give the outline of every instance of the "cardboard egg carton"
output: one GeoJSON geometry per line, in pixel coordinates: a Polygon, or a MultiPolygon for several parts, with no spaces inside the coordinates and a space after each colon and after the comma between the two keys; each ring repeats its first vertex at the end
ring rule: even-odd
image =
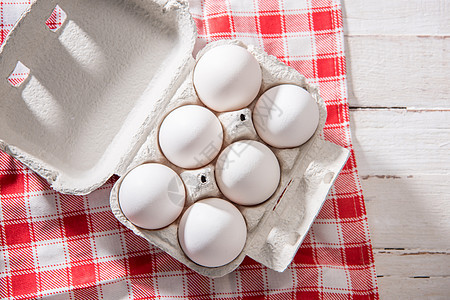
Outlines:
{"type": "MultiPolygon", "coordinates": [[[[318,104],[320,115],[319,125],[313,137],[302,146],[289,149],[270,148],[275,154],[281,166],[281,181],[275,193],[264,203],[252,207],[238,206],[246,221],[248,232],[246,244],[241,254],[227,265],[215,268],[201,267],[185,256],[178,243],[177,233],[179,218],[169,226],[158,230],[147,230],[134,226],[121,212],[117,195],[124,175],[135,166],[148,162],[157,162],[169,166],[179,174],[185,184],[187,197],[184,211],[197,200],[209,197],[223,197],[215,182],[214,173],[215,160],[206,166],[195,170],[185,170],[170,163],[161,153],[157,139],[160,123],[169,112],[180,106],[190,104],[203,105],[196,95],[191,78],[196,60],[191,56],[197,33],[185,1],[155,1],[147,0],[111,1],[37,0],[20,20],[0,51],[0,95],[0,148],[20,160],[47,180],[56,191],[72,194],[88,194],[103,184],[113,173],[121,176],[111,191],[110,202],[113,213],[125,226],[197,272],[210,277],[219,277],[233,271],[247,255],[275,271],[283,271],[291,262],[349,154],[348,150],[323,140],[322,132],[326,118],[326,107],[316,88],[307,83],[302,75],[256,47],[246,45],[238,41],[220,41],[209,44],[197,56],[197,60],[210,48],[226,44],[235,44],[245,48],[256,58],[261,67],[263,78],[259,95],[271,87],[281,84],[295,84],[309,91],[318,104]],[[14,68],[18,60],[31,70],[27,80],[18,87],[12,87],[6,79],[14,68]],[[46,27],[45,22],[57,4],[66,12],[67,18],[62,27],[54,33],[46,27]]],[[[223,148],[236,141],[248,139],[261,141],[255,131],[252,122],[252,111],[255,101],[247,107],[238,111],[216,113],[224,130],[223,148]]]]}

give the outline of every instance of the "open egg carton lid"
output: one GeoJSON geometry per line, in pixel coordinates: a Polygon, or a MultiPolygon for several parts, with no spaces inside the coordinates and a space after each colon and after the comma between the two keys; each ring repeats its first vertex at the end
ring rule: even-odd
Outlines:
{"type": "Polygon", "coordinates": [[[122,175],[154,125],[154,116],[168,104],[193,63],[192,52],[196,39],[196,28],[185,1],[143,0],[118,1],[114,0],[58,0],[35,0],[16,25],[0,50],[0,148],[19,160],[48,181],[55,190],[70,194],[88,194],[103,184],[114,174],[122,175]],[[55,31],[48,28],[46,22],[57,5],[67,17],[61,27],[55,31]],[[17,66],[29,71],[28,78],[17,87],[8,78],[17,66]]]}
{"type": "MultiPolygon", "coordinates": [[[[21,161],[48,181],[55,190],[70,194],[88,194],[103,184],[114,174],[122,176],[133,167],[152,160],[157,156],[156,134],[162,115],[183,104],[177,100],[186,97],[188,103],[198,101],[185,96],[192,95],[192,73],[195,63],[192,53],[196,38],[196,29],[185,1],[134,0],[77,0],[36,0],[21,18],[0,50],[0,148],[21,161]],[[50,30],[45,23],[57,5],[68,16],[58,31],[50,30]],[[27,79],[18,86],[12,86],[8,77],[18,65],[30,70],[27,79]]],[[[199,273],[212,277],[223,276],[237,267],[246,255],[277,271],[283,271],[292,260],[325,199],[328,192],[349,155],[348,150],[323,140],[322,132],[326,118],[326,108],[315,87],[308,84],[303,76],[255,47],[249,45],[248,49],[261,64],[263,75],[263,91],[277,84],[294,83],[308,90],[319,105],[320,121],[314,136],[298,149],[292,150],[292,170],[290,179],[280,185],[276,194],[259,209],[242,208],[241,211],[254,230],[249,233],[245,251],[230,264],[217,268],[202,267],[188,260],[176,246],[176,227],[168,227],[171,239],[162,231],[143,230],[130,223],[121,213],[115,196],[122,177],[116,184],[111,193],[111,207],[117,218],[129,228],[199,273]]],[[[236,41],[221,41],[207,46],[199,55],[217,45],[231,43],[242,45],[236,41]]]]}

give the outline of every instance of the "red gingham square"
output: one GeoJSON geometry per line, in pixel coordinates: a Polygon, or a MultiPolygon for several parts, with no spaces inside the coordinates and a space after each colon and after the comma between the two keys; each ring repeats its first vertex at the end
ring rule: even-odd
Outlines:
{"type": "Polygon", "coordinates": [[[231,26],[229,18],[230,19],[228,15],[223,15],[225,16],[220,16],[211,18],[208,20],[209,26],[209,32],[212,34],[222,33],[226,33],[230,32],[230,30],[231,26]]]}
{"type": "Polygon", "coordinates": [[[148,274],[152,273],[153,269],[152,255],[146,254],[144,255],[130,257],[128,260],[129,264],[130,275],[132,276],[137,275],[148,274]]]}
{"type": "MultiPolygon", "coordinates": [[[[217,298],[224,299],[378,299],[374,267],[363,197],[356,169],[350,134],[346,84],[346,70],[343,43],[342,15],[339,0],[227,1],[191,0],[190,5],[198,32],[197,50],[208,42],[214,40],[236,38],[263,49],[303,74],[309,82],[318,86],[327,106],[328,117],[323,136],[328,140],[351,150],[351,156],[324,204],[312,229],[306,236],[292,264],[282,273],[275,272],[247,257],[237,270],[222,278],[210,279],[195,273],[167,254],[157,249],[119,223],[110,211],[108,200],[110,189],[118,177],[114,176],[103,187],[86,196],[70,196],[53,192],[48,183],[5,153],[0,152],[0,239],[2,246],[0,253],[0,297],[13,299],[34,298],[50,295],[66,299],[112,299],[116,298],[155,299],[217,298]]],[[[0,44],[31,1],[0,1],[0,44]]],[[[63,23],[63,13],[55,9],[47,23],[55,28],[63,23]]],[[[72,18],[69,11],[66,18],[72,18]]]]}
{"type": "Polygon", "coordinates": [[[300,290],[296,292],[296,299],[312,300],[321,299],[320,294],[320,292],[316,291],[314,291],[300,290]]]}
{"type": "Polygon", "coordinates": [[[28,243],[31,241],[29,225],[29,223],[25,222],[20,223],[10,224],[4,225],[4,227],[6,244],[10,246],[12,245],[28,243]]]}
{"type": "Polygon", "coordinates": [[[86,264],[78,265],[71,267],[71,272],[72,284],[75,286],[85,284],[89,284],[95,282],[96,278],[95,269],[96,268],[95,264],[91,263],[90,264],[86,264]]]}
{"type": "Polygon", "coordinates": [[[321,77],[330,77],[337,76],[338,74],[337,58],[322,58],[317,60],[317,64],[318,76],[321,77]]]}
{"type": "Polygon", "coordinates": [[[36,275],[33,271],[33,273],[29,273],[14,275],[11,277],[11,281],[12,295],[15,296],[31,296],[35,293],[37,292],[37,284],[36,275]]]}
{"type": "Polygon", "coordinates": [[[304,242],[303,244],[299,249],[295,258],[294,258],[296,262],[304,264],[308,264],[315,265],[317,264],[315,259],[314,250],[311,246],[307,247],[304,242]]]}
{"type": "Polygon", "coordinates": [[[22,173],[11,173],[13,174],[5,175],[0,175],[0,192],[2,195],[15,194],[23,194],[24,190],[24,174],[22,173]]]}
{"type": "Polygon", "coordinates": [[[313,27],[315,31],[327,30],[333,28],[332,15],[331,11],[317,11],[312,13],[312,17],[314,26],[313,27]]]}
{"type": "Polygon", "coordinates": [[[266,35],[274,35],[278,36],[282,34],[283,30],[282,25],[282,16],[278,14],[274,15],[270,14],[271,15],[261,15],[259,18],[260,30],[261,34],[266,35]]]}
{"type": "Polygon", "coordinates": [[[359,265],[361,266],[366,265],[372,263],[372,258],[368,251],[368,246],[366,245],[362,245],[360,246],[356,246],[352,247],[350,246],[345,248],[345,254],[346,264],[351,265],[349,266],[359,265]]]}
{"type": "Polygon", "coordinates": [[[337,207],[337,211],[338,217],[342,219],[349,218],[361,217],[362,216],[361,199],[357,196],[346,196],[348,197],[343,196],[345,197],[340,197],[336,199],[337,207]]]}
{"type": "Polygon", "coordinates": [[[66,237],[70,237],[89,234],[88,219],[87,215],[83,214],[78,214],[80,215],[73,215],[64,217],[63,220],[65,231],[66,237]]]}
{"type": "Polygon", "coordinates": [[[335,105],[327,105],[327,118],[326,123],[329,124],[338,124],[342,123],[342,111],[345,107],[344,108],[341,104],[337,104],[335,105]]]}

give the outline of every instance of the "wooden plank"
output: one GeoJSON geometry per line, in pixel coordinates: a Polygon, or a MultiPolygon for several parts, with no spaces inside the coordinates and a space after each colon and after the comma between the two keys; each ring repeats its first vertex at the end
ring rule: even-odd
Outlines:
{"type": "Polygon", "coordinates": [[[411,175],[409,176],[361,176],[373,246],[377,248],[399,248],[422,249],[431,249],[438,252],[450,249],[450,222],[449,175],[411,175]]]}
{"type": "Polygon", "coordinates": [[[375,262],[381,299],[429,299],[430,297],[434,299],[446,299],[450,292],[448,279],[450,278],[450,251],[445,251],[405,250],[392,250],[374,249],[375,262]]]}
{"type": "MultiPolygon", "coordinates": [[[[353,141],[358,165],[359,174],[364,177],[370,175],[399,175],[430,174],[450,174],[450,111],[435,111],[393,110],[378,110],[354,110],[350,112],[350,117],[353,141]]],[[[449,176],[443,176],[439,181],[449,183],[449,176]]]]}
{"type": "Polygon", "coordinates": [[[413,299],[423,299],[446,300],[449,298],[450,290],[450,277],[422,278],[394,277],[382,277],[378,279],[380,298],[384,300],[413,299]]]}
{"type": "Polygon", "coordinates": [[[450,277],[450,250],[443,250],[439,251],[435,250],[396,250],[374,249],[374,253],[377,276],[387,277],[385,276],[416,277],[416,278],[423,277],[450,277]]]}
{"type": "Polygon", "coordinates": [[[342,5],[344,21],[344,27],[347,33],[351,35],[447,35],[450,33],[450,2],[446,0],[379,0],[375,1],[359,0],[343,0],[342,5]]]}
{"type": "Polygon", "coordinates": [[[377,109],[351,111],[351,125],[353,132],[353,140],[365,197],[374,250],[381,299],[448,299],[450,292],[450,244],[447,240],[450,235],[449,182],[450,169],[449,132],[450,100],[449,69],[450,2],[443,0],[381,0],[375,1],[353,0],[342,0],[347,61],[349,102],[351,107],[376,107],[377,109]],[[407,248],[404,250],[386,250],[385,248],[407,248]],[[384,110],[391,107],[408,109],[384,110]]]}
{"type": "MultiPolygon", "coordinates": [[[[450,108],[450,60],[450,38],[421,37],[411,36],[376,36],[356,37],[348,36],[346,40],[346,45],[348,80],[348,95],[350,106],[363,107],[397,107],[420,108],[450,108]]],[[[364,1],[370,6],[377,1],[364,1]]]]}

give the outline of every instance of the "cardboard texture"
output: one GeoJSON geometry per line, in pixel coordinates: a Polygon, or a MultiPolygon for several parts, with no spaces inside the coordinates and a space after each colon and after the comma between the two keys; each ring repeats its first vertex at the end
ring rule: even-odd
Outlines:
{"type": "MultiPolygon", "coordinates": [[[[187,194],[186,209],[197,200],[212,196],[223,197],[217,187],[214,177],[214,162],[198,170],[184,170],[173,165],[161,154],[157,139],[159,125],[168,113],[181,105],[192,104],[202,105],[196,95],[192,82],[192,73],[195,63],[192,53],[197,33],[185,1],[65,1],[37,0],[17,24],[0,52],[0,67],[2,78],[7,78],[19,60],[31,70],[27,80],[18,87],[14,87],[5,79],[0,81],[0,93],[4,96],[0,104],[0,148],[20,160],[51,183],[54,190],[71,194],[87,194],[101,185],[113,174],[123,175],[137,165],[147,162],[158,162],[173,168],[185,182],[187,194]],[[67,20],[59,30],[52,32],[43,24],[57,4],[67,13],[67,20]]],[[[207,45],[197,56],[197,61],[208,49],[224,44],[237,44],[253,54],[262,68],[263,78],[259,95],[271,87],[285,83],[297,84],[309,91],[318,104],[320,112],[320,123],[314,135],[305,145],[290,149],[272,149],[280,162],[281,180],[277,190],[269,200],[259,205],[250,207],[238,206],[247,223],[248,237],[243,251],[232,263],[216,268],[206,268],[193,263],[183,254],[177,239],[178,220],[161,230],[144,230],[131,224],[121,212],[117,195],[123,177],[117,181],[111,192],[110,202],[113,213],[124,225],[199,273],[211,277],[220,277],[235,269],[246,255],[277,271],[283,271],[290,263],[325,199],[327,194],[349,154],[347,150],[323,140],[322,131],[326,118],[326,108],[315,87],[308,84],[302,75],[261,50],[237,41],[219,41],[207,45]]],[[[224,148],[233,142],[245,139],[260,140],[253,127],[251,112],[254,102],[246,108],[238,111],[216,114],[224,127],[224,148]]]]}

